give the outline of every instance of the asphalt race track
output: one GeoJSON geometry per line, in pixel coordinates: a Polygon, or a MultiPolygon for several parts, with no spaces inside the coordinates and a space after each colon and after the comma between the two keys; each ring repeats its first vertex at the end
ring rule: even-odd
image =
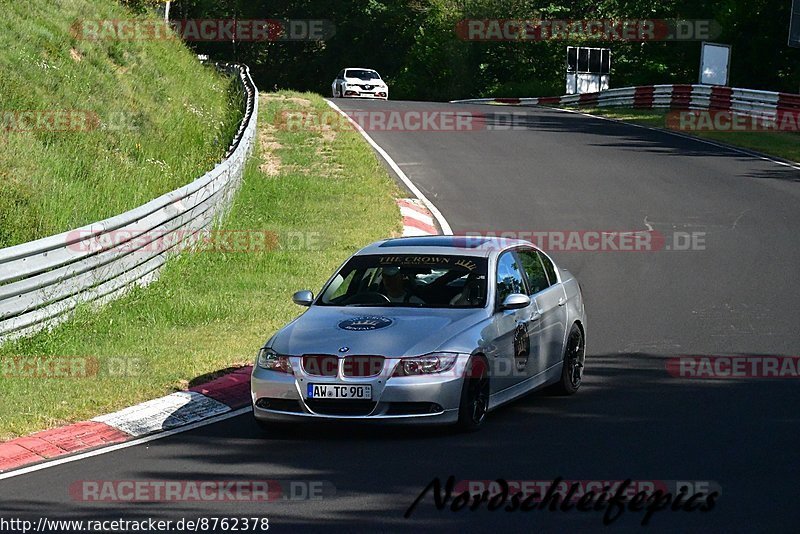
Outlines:
{"type": "MultiPolygon", "coordinates": [[[[576,274],[583,286],[589,316],[587,366],[583,389],[569,399],[534,394],[492,413],[481,432],[464,436],[441,430],[306,425],[266,435],[245,415],[140,445],[0,481],[4,516],[92,519],[127,517],[267,516],[274,532],[354,530],[389,531],[420,529],[557,532],[603,529],[603,512],[557,511],[510,512],[437,510],[429,493],[407,520],[402,515],[432,478],[534,480],[609,480],[714,481],[722,491],[711,512],[657,512],[650,521],[650,530],[697,531],[786,531],[800,522],[800,463],[797,458],[800,429],[798,379],[679,379],[667,373],[666,360],[680,355],[797,355],[800,339],[797,318],[800,311],[800,171],[712,145],[664,133],[548,109],[400,102],[335,101],[344,109],[416,111],[463,110],[488,114],[481,128],[471,131],[373,131],[369,132],[444,215],[455,232],[544,231],[657,231],[671,239],[675,232],[702,235],[704,246],[694,250],[624,251],[553,251],[555,259],[576,274]],[[322,499],[260,503],[235,502],[134,504],[75,502],[68,490],[76,481],[121,479],[198,480],[260,479],[329,481],[336,492],[322,499]],[[504,126],[510,111],[520,113],[512,130],[504,126]]],[[[641,529],[642,512],[624,512],[607,531],[641,529]]]]}

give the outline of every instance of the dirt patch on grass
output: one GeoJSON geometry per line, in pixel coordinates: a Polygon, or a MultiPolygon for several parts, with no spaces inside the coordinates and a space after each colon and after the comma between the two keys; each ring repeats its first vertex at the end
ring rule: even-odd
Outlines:
{"type": "MultiPolygon", "coordinates": [[[[289,132],[274,124],[283,109],[323,113],[329,110],[323,99],[305,94],[280,93],[312,101],[311,109],[292,102],[263,102],[258,127],[259,159],[246,167],[246,175],[221,230],[262,229],[281,237],[279,249],[237,254],[183,254],[169,261],[160,275],[160,281],[144,289],[139,289],[95,312],[82,308],[74,319],[32,338],[0,347],[0,357],[77,354],[102,355],[109,358],[141,359],[142,372],[120,377],[101,372],[92,380],[91,389],[75,387],[75,380],[0,379],[0,441],[59,424],[83,420],[213,380],[224,370],[252,363],[256,352],[269,336],[297,316],[297,306],[290,301],[291,291],[301,287],[320,288],[330,274],[354,251],[401,228],[399,214],[394,198],[400,191],[363,138],[333,126],[335,134],[306,130],[289,132]],[[272,179],[258,169],[271,156],[279,156],[280,173],[272,179]],[[43,399],[32,411],[30,398],[43,399]],[[347,206],[347,217],[342,217],[342,206],[347,206]]],[[[0,166],[0,190],[10,182],[1,175],[15,171],[0,166]]],[[[20,184],[23,195],[36,188],[20,184]]],[[[0,204],[0,218],[8,212],[0,204]]],[[[7,227],[1,219],[0,232],[7,227]]]]}
{"type": "Polygon", "coordinates": [[[269,101],[276,101],[285,103],[287,102],[296,104],[302,107],[312,107],[312,102],[306,98],[296,97],[288,97],[283,95],[273,94],[266,94],[261,96],[263,99],[269,101]]]}
{"type": "Polygon", "coordinates": [[[337,132],[328,125],[324,125],[322,129],[321,134],[322,138],[325,143],[332,143],[336,138],[337,132]]]}
{"type": "Polygon", "coordinates": [[[259,133],[259,138],[260,154],[262,162],[259,168],[261,172],[268,176],[273,177],[280,174],[282,166],[281,158],[275,152],[283,147],[274,137],[275,127],[271,125],[261,126],[259,133]]]}

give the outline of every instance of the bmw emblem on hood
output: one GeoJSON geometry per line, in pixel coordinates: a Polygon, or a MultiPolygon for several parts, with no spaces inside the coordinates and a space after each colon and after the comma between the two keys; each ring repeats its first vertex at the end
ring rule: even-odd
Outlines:
{"type": "Polygon", "coordinates": [[[386,327],[392,324],[392,319],[381,316],[361,316],[344,320],[338,323],[338,327],[344,330],[357,331],[363,331],[374,330],[386,327]]]}

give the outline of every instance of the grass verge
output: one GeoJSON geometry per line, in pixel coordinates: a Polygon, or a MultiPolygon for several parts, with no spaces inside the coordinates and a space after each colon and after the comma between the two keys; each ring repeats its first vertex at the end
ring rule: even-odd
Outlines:
{"type": "MultiPolygon", "coordinates": [[[[240,98],[230,82],[211,67],[202,67],[195,56],[177,39],[92,39],[80,32],[81,22],[147,20],[147,16],[135,15],[114,0],[39,0],[32,2],[3,2],[0,24],[0,232],[0,248],[65,231],[124,212],[187,183],[207,172],[223,156],[241,118],[240,107],[231,101],[240,98]]],[[[153,14],[149,23],[159,24],[153,14]]]]}
{"type": "MultiPolygon", "coordinates": [[[[698,132],[680,131],[682,133],[731,145],[775,156],[796,162],[800,162],[800,134],[795,132],[746,132],[742,131],[728,132],[721,131],[717,132],[696,131],[698,132]]],[[[579,110],[587,113],[620,120],[637,124],[666,129],[666,115],[670,110],[654,110],[608,107],[610,108],[596,108],[579,110]]]]}
{"type": "Polygon", "coordinates": [[[235,252],[206,251],[183,254],[167,264],[158,281],[145,289],[138,289],[98,311],[82,308],[73,319],[49,332],[0,346],[0,416],[0,440],[90,417],[183,389],[195,378],[235,365],[252,363],[258,346],[270,335],[302,310],[289,300],[295,290],[307,288],[318,290],[333,270],[357,248],[400,231],[400,216],[394,200],[399,191],[368,145],[355,131],[314,130],[290,131],[274,127],[283,111],[330,111],[322,98],[315,95],[284,92],[262,95],[259,122],[260,151],[251,160],[231,212],[223,223],[223,230],[267,231],[278,237],[276,249],[235,252]],[[100,365],[97,373],[85,378],[29,378],[13,376],[24,357],[88,357],[100,365]]]}

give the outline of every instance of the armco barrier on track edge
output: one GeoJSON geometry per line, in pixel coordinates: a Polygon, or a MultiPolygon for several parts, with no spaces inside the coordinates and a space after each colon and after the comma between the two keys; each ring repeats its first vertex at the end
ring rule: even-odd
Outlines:
{"type": "Polygon", "coordinates": [[[677,110],[711,110],[728,111],[740,115],[773,118],[782,113],[800,113],[800,94],[793,94],[738,88],[722,87],[699,84],[676,84],[674,85],[653,85],[610,89],[602,92],[546,97],[517,98],[513,97],[451,100],[451,103],[564,106],[592,107],[623,106],[648,109],[653,108],[667,108],[677,110]]]}

